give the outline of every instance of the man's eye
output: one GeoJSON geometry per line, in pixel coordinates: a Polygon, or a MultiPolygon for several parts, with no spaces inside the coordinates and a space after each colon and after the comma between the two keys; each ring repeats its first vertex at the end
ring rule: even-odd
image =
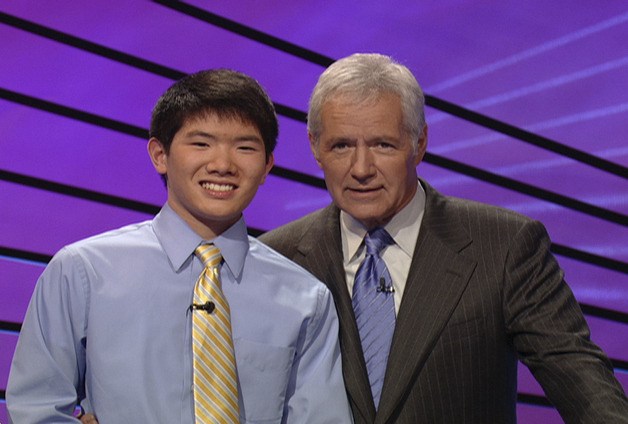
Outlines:
{"type": "Polygon", "coordinates": [[[332,146],[332,150],[343,150],[348,148],[348,144],[346,143],[337,143],[332,146]]]}

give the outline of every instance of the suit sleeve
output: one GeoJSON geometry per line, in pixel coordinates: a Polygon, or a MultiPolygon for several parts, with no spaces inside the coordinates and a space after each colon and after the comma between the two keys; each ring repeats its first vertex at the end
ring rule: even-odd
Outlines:
{"type": "Polygon", "coordinates": [[[289,259],[294,260],[294,254],[296,251],[295,243],[292,242],[292,237],[296,232],[287,231],[284,227],[280,227],[280,228],[263,234],[258,237],[258,240],[270,247],[289,259]]]}
{"type": "Polygon", "coordinates": [[[545,229],[540,223],[532,221],[524,225],[511,242],[504,271],[505,284],[504,295],[504,306],[506,325],[520,359],[531,371],[566,423],[628,423],[628,402],[621,386],[614,376],[611,364],[600,348],[591,341],[589,330],[578,303],[563,278],[563,272],[549,250],[550,241],[545,229]]]}

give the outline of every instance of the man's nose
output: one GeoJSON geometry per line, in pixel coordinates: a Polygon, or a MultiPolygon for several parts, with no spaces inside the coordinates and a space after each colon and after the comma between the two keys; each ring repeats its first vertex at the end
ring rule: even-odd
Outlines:
{"type": "Polygon", "coordinates": [[[358,146],[355,150],[352,157],[351,172],[352,176],[357,179],[363,179],[368,178],[374,175],[375,173],[374,159],[373,154],[368,147],[364,146],[358,146]]]}

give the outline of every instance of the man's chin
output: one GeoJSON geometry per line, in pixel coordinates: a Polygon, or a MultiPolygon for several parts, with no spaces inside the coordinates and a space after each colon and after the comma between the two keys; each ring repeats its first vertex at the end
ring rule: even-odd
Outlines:
{"type": "Polygon", "coordinates": [[[342,210],[358,221],[368,229],[373,228],[379,225],[382,221],[381,214],[373,212],[366,211],[358,205],[358,206],[345,209],[341,207],[342,210]]]}

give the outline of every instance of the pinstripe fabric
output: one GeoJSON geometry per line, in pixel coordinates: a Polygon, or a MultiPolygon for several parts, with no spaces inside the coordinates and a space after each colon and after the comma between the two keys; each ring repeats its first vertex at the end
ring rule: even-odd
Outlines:
{"type": "Polygon", "coordinates": [[[396,323],[380,404],[376,412],[372,399],[358,332],[344,275],[338,208],[332,205],[262,236],[261,240],[307,269],[328,285],[335,299],[339,317],[344,378],[356,424],[378,424],[455,423],[476,424],[516,422],[517,359],[530,368],[566,423],[628,423],[628,402],[604,354],[590,341],[588,327],[555,259],[549,252],[550,241],[542,224],[503,209],[441,195],[421,179],[426,192],[426,209],[396,323]]]}
{"type": "Polygon", "coordinates": [[[200,305],[212,300],[216,307],[213,311],[193,310],[193,346],[195,415],[197,424],[222,423],[239,423],[237,377],[231,327],[229,306],[222,292],[219,276],[219,268],[222,258],[219,249],[212,244],[198,246],[195,253],[201,260],[205,267],[196,284],[194,292],[194,303],[200,305]]]}
{"type": "Polygon", "coordinates": [[[366,255],[357,271],[353,288],[352,302],[370,383],[375,407],[379,404],[388,357],[395,325],[395,315],[393,293],[382,289],[382,287],[392,287],[392,281],[387,267],[380,255],[381,251],[387,246],[394,243],[391,236],[382,228],[377,228],[368,232],[365,237],[366,255]]]}

